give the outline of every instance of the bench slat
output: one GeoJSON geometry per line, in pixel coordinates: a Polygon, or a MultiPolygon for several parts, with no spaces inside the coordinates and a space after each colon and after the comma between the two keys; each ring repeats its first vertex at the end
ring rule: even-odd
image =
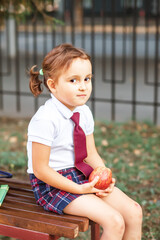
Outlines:
{"type": "Polygon", "coordinates": [[[15,191],[20,191],[24,193],[25,194],[29,194],[30,195],[34,192],[32,191],[34,190],[23,187],[21,188],[22,187],[19,188],[17,184],[17,186],[10,185],[10,189],[11,189],[15,191]]]}
{"type": "Polygon", "coordinates": [[[9,193],[8,193],[5,198],[8,199],[12,200],[14,203],[14,200],[18,202],[23,202],[21,203],[25,202],[28,203],[26,202],[33,204],[35,204],[35,200],[33,196],[33,198],[28,198],[23,196],[21,197],[20,195],[14,196],[16,195],[12,196],[14,195],[9,195],[9,193]]]}
{"type": "Polygon", "coordinates": [[[55,236],[53,236],[45,233],[41,233],[34,231],[26,229],[19,228],[14,226],[4,225],[5,224],[0,224],[0,235],[2,235],[15,238],[18,239],[16,238],[23,240],[52,240],[56,240],[60,238],[61,237],[55,236]]]}
{"type": "Polygon", "coordinates": [[[36,220],[31,219],[31,218],[15,216],[13,212],[7,213],[0,211],[0,223],[8,225],[13,226],[19,227],[25,229],[32,230],[40,232],[47,233],[51,235],[56,235],[70,238],[74,238],[78,236],[78,234],[79,230],[77,225],[75,224],[68,223],[64,224],[64,222],[52,220],[52,224],[48,219],[47,222],[36,220]]]}
{"type": "Polygon", "coordinates": [[[0,183],[5,184],[9,184],[11,186],[18,186],[18,188],[23,188],[31,190],[31,186],[29,182],[30,181],[24,181],[16,179],[10,178],[8,178],[4,179],[6,178],[1,178],[0,181],[0,183]]]}
{"type": "MultiPolygon", "coordinates": [[[[45,215],[38,212],[34,212],[26,210],[21,210],[10,207],[6,206],[8,207],[2,206],[4,207],[0,209],[0,213],[7,214],[9,213],[10,215],[20,217],[29,219],[36,220],[43,222],[52,223],[50,224],[59,223],[68,226],[70,226],[70,224],[76,224],[80,225],[80,221],[77,221],[72,218],[70,219],[56,218],[56,215],[45,215]]],[[[83,220],[82,224],[84,222],[83,220]]]]}
{"type": "Polygon", "coordinates": [[[10,188],[7,195],[9,196],[13,196],[17,197],[21,196],[23,198],[28,198],[36,200],[35,199],[33,194],[33,190],[32,192],[27,192],[26,190],[26,192],[19,190],[15,190],[11,188],[10,188]]]}
{"type": "Polygon", "coordinates": [[[7,208],[9,212],[10,209],[16,209],[16,211],[29,212],[29,211],[33,213],[34,214],[49,217],[50,219],[59,220],[66,222],[69,222],[74,223],[79,225],[79,230],[83,232],[88,230],[89,225],[89,221],[87,218],[74,216],[70,215],[65,215],[67,214],[62,215],[59,215],[51,212],[45,211],[44,210],[42,207],[35,204],[22,203],[18,202],[14,202],[7,199],[6,198],[3,204],[3,207],[7,208]]]}

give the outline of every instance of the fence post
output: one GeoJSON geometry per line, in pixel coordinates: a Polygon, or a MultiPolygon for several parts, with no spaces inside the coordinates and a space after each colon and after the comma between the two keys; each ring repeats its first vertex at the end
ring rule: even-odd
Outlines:
{"type": "Polygon", "coordinates": [[[9,41],[9,45],[10,57],[13,58],[16,56],[16,24],[15,20],[16,21],[12,15],[12,14],[14,11],[14,7],[11,3],[9,7],[9,12],[11,13],[8,19],[7,18],[7,22],[6,27],[8,27],[9,39],[10,39],[9,41]]]}

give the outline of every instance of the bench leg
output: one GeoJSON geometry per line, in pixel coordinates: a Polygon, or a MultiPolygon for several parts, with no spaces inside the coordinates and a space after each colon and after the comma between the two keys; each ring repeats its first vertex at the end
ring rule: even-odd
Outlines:
{"type": "Polygon", "coordinates": [[[56,240],[60,238],[61,237],[49,235],[49,239],[47,240],[56,240]]]}
{"type": "Polygon", "coordinates": [[[95,223],[96,222],[91,222],[91,240],[99,240],[100,238],[100,228],[99,224],[95,223]]]}

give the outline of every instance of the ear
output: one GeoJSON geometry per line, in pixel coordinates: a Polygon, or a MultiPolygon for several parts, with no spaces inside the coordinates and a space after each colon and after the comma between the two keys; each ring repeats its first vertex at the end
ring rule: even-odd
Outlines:
{"type": "Polygon", "coordinates": [[[48,89],[49,88],[51,92],[55,92],[56,90],[56,85],[54,80],[50,78],[47,80],[48,89]]]}

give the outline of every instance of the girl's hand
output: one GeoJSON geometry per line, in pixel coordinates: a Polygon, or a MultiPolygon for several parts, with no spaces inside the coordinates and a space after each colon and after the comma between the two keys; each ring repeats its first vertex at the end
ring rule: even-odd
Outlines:
{"type": "Polygon", "coordinates": [[[81,185],[78,186],[81,188],[80,192],[81,194],[94,193],[99,193],[97,192],[102,191],[94,187],[97,182],[98,182],[99,178],[98,176],[94,178],[93,181],[86,183],[85,183],[81,185]]]}
{"type": "Polygon", "coordinates": [[[115,180],[116,179],[112,178],[112,182],[108,188],[104,190],[100,190],[94,187],[97,182],[98,182],[99,178],[98,176],[94,178],[93,181],[80,185],[79,185],[81,188],[80,194],[81,192],[81,194],[94,193],[99,197],[103,197],[108,195],[108,194],[112,192],[115,184],[115,180]]]}
{"type": "Polygon", "coordinates": [[[103,190],[101,190],[97,193],[95,194],[99,197],[105,197],[109,195],[111,193],[112,193],[113,190],[115,185],[115,178],[112,178],[112,181],[110,185],[107,189],[103,190]]]}

